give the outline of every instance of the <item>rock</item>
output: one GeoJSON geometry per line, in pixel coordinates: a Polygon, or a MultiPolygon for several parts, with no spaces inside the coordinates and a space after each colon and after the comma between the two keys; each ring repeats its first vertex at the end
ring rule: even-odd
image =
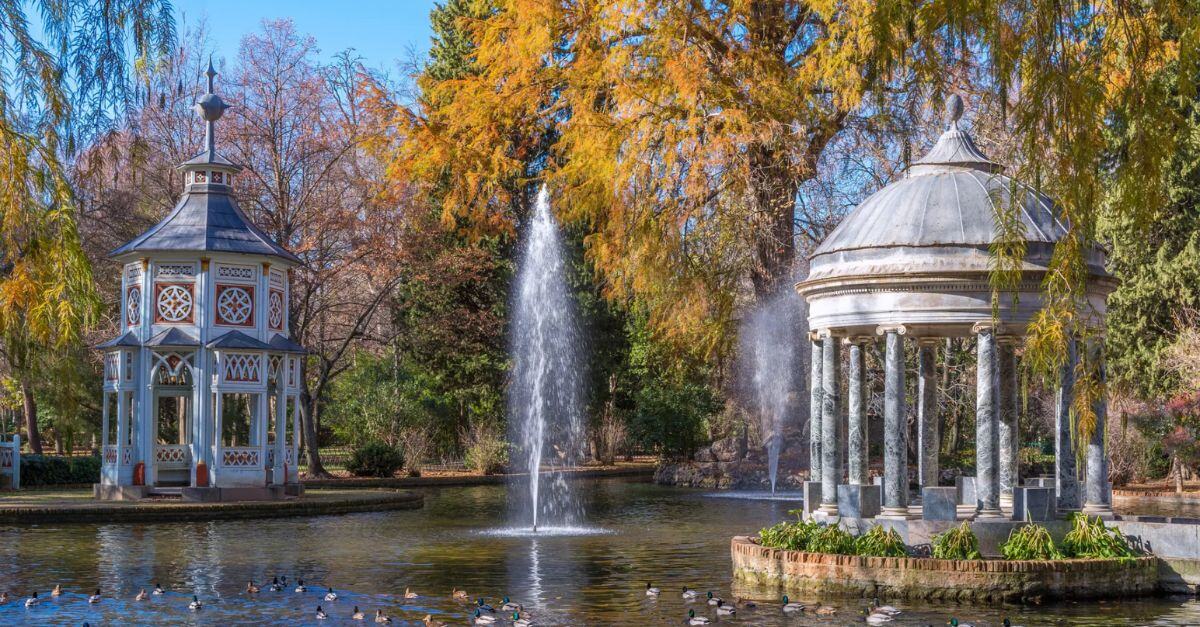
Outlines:
{"type": "Polygon", "coordinates": [[[715,441],[710,448],[713,454],[718,462],[734,462],[740,459],[743,453],[742,446],[743,443],[740,438],[730,437],[715,441]]]}
{"type": "Polygon", "coordinates": [[[696,462],[710,462],[717,461],[710,447],[705,447],[696,452],[694,457],[696,462]]]}

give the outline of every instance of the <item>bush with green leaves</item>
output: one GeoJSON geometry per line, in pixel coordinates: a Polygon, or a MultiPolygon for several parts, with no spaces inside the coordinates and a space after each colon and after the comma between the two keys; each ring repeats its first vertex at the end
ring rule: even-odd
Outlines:
{"type": "Polygon", "coordinates": [[[99,456],[66,457],[30,454],[22,454],[21,459],[21,473],[20,482],[23,487],[32,487],[56,485],[89,484],[99,483],[100,477],[101,460],[99,456]]]}
{"type": "Polygon", "coordinates": [[[952,528],[944,533],[935,535],[932,544],[932,557],[939,559],[946,559],[967,560],[982,559],[982,555],[979,550],[978,538],[970,528],[969,522],[965,521],[961,525],[952,528]]]}
{"type": "Polygon", "coordinates": [[[464,453],[464,462],[466,466],[476,472],[487,475],[502,472],[508,463],[510,446],[501,434],[498,428],[482,421],[475,421],[459,433],[464,453]]]}
{"type": "Polygon", "coordinates": [[[399,449],[380,441],[372,441],[354,449],[345,465],[347,470],[355,476],[385,478],[392,477],[404,464],[404,457],[399,449]]]}
{"type": "Polygon", "coordinates": [[[1130,546],[1119,529],[1107,527],[1100,517],[1091,518],[1081,513],[1075,513],[1071,519],[1071,528],[1064,538],[1062,545],[1063,553],[1069,557],[1082,558],[1128,558],[1136,556],[1137,552],[1130,546]]]}
{"type": "Polygon", "coordinates": [[[819,529],[820,525],[811,521],[785,521],[759,531],[760,544],[767,547],[788,550],[804,551],[808,550],[810,540],[813,534],[819,529]]]}
{"type": "Polygon", "coordinates": [[[1009,560],[1045,560],[1062,559],[1064,555],[1055,544],[1049,532],[1044,526],[1030,523],[1013,529],[1004,543],[1000,547],[1002,555],[1009,560]]]}
{"type": "Polygon", "coordinates": [[[894,529],[886,528],[882,525],[875,525],[856,539],[855,543],[856,554],[862,556],[887,557],[905,557],[908,553],[907,548],[900,534],[894,529]]]}

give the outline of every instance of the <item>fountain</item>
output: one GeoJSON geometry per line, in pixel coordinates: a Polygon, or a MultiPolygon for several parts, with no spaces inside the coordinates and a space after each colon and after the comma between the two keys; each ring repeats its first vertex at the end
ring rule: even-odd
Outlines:
{"type": "Polygon", "coordinates": [[[582,363],[578,353],[581,342],[576,306],[566,281],[566,269],[559,231],[551,211],[547,189],[543,186],[538,193],[534,213],[526,232],[515,284],[512,315],[513,322],[511,351],[513,367],[508,396],[510,440],[517,444],[516,455],[529,473],[526,496],[512,499],[509,511],[517,525],[534,533],[571,533],[581,519],[582,511],[562,473],[576,464],[583,450],[584,438],[582,421],[583,385],[582,363]],[[550,473],[541,473],[544,461],[555,468],[550,473]]]}

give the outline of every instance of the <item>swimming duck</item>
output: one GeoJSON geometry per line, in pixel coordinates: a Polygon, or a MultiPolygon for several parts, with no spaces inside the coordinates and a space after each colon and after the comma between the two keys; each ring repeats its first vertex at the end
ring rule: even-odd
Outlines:
{"type": "Polygon", "coordinates": [[[330,587],[324,597],[324,600],[330,602],[337,601],[338,597],[337,593],[330,587]]]}
{"type": "Polygon", "coordinates": [[[1003,626],[1006,627],[1022,627],[1024,626],[1014,625],[1008,617],[1003,618],[1003,626]]]}
{"type": "Polygon", "coordinates": [[[161,595],[165,594],[165,591],[160,584],[156,583],[153,592],[154,595],[161,595]]]}
{"type": "Polygon", "coordinates": [[[752,609],[757,607],[757,603],[755,601],[739,597],[735,599],[735,605],[743,608],[752,609]]]}
{"type": "Polygon", "coordinates": [[[700,616],[696,616],[694,610],[689,610],[687,623],[690,625],[705,625],[710,624],[711,620],[706,617],[700,616]]]}
{"type": "Polygon", "coordinates": [[[881,625],[894,620],[892,616],[884,613],[869,613],[865,619],[868,625],[881,625]]]}
{"type": "Polygon", "coordinates": [[[260,592],[260,587],[254,584],[253,580],[249,580],[246,587],[246,592],[249,594],[256,594],[260,592]]]}
{"type": "Polygon", "coordinates": [[[684,586],[682,589],[682,598],[686,599],[691,600],[698,598],[699,594],[694,590],[684,586]]]}
{"type": "Polygon", "coordinates": [[[411,591],[410,588],[406,587],[404,598],[407,599],[415,599],[420,596],[416,593],[411,591]]]}
{"type": "Polygon", "coordinates": [[[725,604],[723,601],[719,601],[716,607],[716,613],[719,615],[732,616],[736,614],[736,609],[733,605],[725,604]]]}
{"type": "Polygon", "coordinates": [[[315,618],[318,620],[323,620],[327,619],[327,614],[319,604],[316,609],[315,618]]]}
{"type": "Polygon", "coordinates": [[[427,614],[422,620],[422,623],[428,627],[446,627],[445,623],[435,621],[431,614],[427,614]]]}
{"type": "Polygon", "coordinates": [[[957,618],[952,617],[948,623],[951,627],[974,627],[974,625],[969,623],[960,623],[957,618]]]}
{"type": "Polygon", "coordinates": [[[143,587],[135,597],[134,601],[142,601],[146,600],[149,596],[143,587]]]}
{"type": "Polygon", "coordinates": [[[62,592],[61,584],[56,584],[53,589],[51,593],[51,597],[56,597],[61,596],[62,592]]]}
{"type": "Polygon", "coordinates": [[[365,617],[363,612],[357,607],[359,606],[354,606],[353,611],[351,618],[354,620],[364,620],[365,617]]]}
{"type": "Polygon", "coordinates": [[[501,610],[507,612],[518,612],[522,609],[521,605],[517,603],[512,601],[507,596],[503,598],[502,603],[501,610]]]}
{"type": "Polygon", "coordinates": [[[788,596],[782,596],[783,611],[786,613],[791,613],[802,612],[806,606],[800,603],[790,601],[788,596]]]}
{"type": "Polygon", "coordinates": [[[512,618],[512,623],[514,627],[532,627],[533,623],[529,619],[525,618],[521,618],[518,612],[514,612],[512,618]]]}
{"type": "Polygon", "coordinates": [[[0,592],[0,604],[5,604],[9,601],[9,597],[8,593],[5,591],[4,592],[0,592]]]}
{"type": "Polygon", "coordinates": [[[484,598],[481,597],[477,599],[477,606],[478,610],[482,610],[487,612],[494,613],[495,609],[490,605],[485,603],[484,598]]]}
{"type": "Polygon", "coordinates": [[[268,589],[274,592],[278,592],[283,590],[283,585],[280,581],[279,577],[277,575],[273,580],[268,589]]]}
{"type": "Polygon", "coordinates": [[[495,623],[497,619],[493,616],[487,614],[483,614],[481,610],[477,608],[474,615],[474,624],[479,625],[489,625],[495,623]]]}
{"type": "Polygon", "coordinates": [[[837,609],[831,606],[820,606],[815,610],[815,614],[819,616],[828,616],[833,615],[837,613],[837,609]]]}
{"type": "Polygon", "coordinates": [[[660,589],[656,587],[652,587],[651,582],[646,582],[646,588],[645,592],[646,596],[658,596],[660,593],[660,589]]]}
{"type": "Polygon", "coordinates": [[[453,588],[451,597],[456,600],[463,601],[469,601],[469,596],[466,591],[460,590],[453,588]]]}
{"type": "Polygon", "coordinates": [[[392,619],[385,614],[382,610],[377,610],[374,622],[379,624],[386,623],[391,623],[392,619]]]}
{"type": "Polygon", "coordinates": [[[31,596],[26,599],[24,603],[25,607],[31,607],[36,605],[40,603],[40,599],[38,598],[38,594],[35,590],[31,596]]]}
{"type": "Polygon", "coordinates": [[[886,614],[890,616],[895,616],[901,614],[901,610],[889,605],[879,605],[879,600],[877,596],[873,600],[873,606],[870,608],[869,613],[879,613],[886,614]]]}
{"type": "Polygon", "coordinates": [[[723,600],[719,597],[714,596],[713,592],[708,590],[707,595],[707,601],[708,605],[713,606],[718,606],[722,604],[723,600]]]}
{"type": "Polygon", "coordinates": [[[189,604],[188,608],[192,611],[196,611],[201,610],[203,606],[196,595],[194,595],[192,600],[189,604]]]}
{"type": "Polygon", "coordinates": [[[296,588],[293,590],[297,593],[305,593],[307,590],[306,586],[305,586],[302,578],[298,578],[296,588]]]}
{"type": "Polygon", "coordinates": [[[88,604],[95,604],[100,602],[101,598],[100,590],[96,589],[94,594],[88,597],[88,604]]]}

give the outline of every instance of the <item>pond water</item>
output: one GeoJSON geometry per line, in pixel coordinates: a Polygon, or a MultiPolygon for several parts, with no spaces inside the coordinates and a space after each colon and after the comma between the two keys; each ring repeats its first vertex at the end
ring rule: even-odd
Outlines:
{"type": "MultiPolygon", "coordinates": [[[[508,490],[499,486],[428,489],[424,510],[295,519],[138,525],[66,525],[0,529],[0,586],[16,599],[0,607],[1,624],[323,624],[362,624],[349,619],[355,604],[369,614],[382,607],[399,624],[417,624],[427,614],[448,624],[468,624],[469,608],[449,598],[454,587],[497,604],[504,595],[524,604],[537,625],[681,625],[690,608],[718,624],[775,625],[860,625],[863,600],[800,599],[839,607],[836,617],[784,617],[775,605],[768,604],[719,620],[705,603],[686,604],[678,592],[685,586],[730,598],[729,538],[779,520],[795,502],[707,497],[705,492],[615,480],[579,482],[590,525],[585,534],[537,538],[495,531],[504,527],[508,490]],[[305,579],[309,592],[267,592],[265,584],[276,574],[305,579]],[[59,582],[68,593],[27,610],[19,601],[36,589],[44,597],[59,582]],[[160,581],[169,593],[140,602],[132,600],[139,588],[151,588],[160,581]],[[250,596],[243,591],[249,579],[265,585],[262,593],[250,596]],[[646,581],[663,589],[657,600],[644,596],[646,581]],[[99,586],[105,599],[89,606],[85,596],[99,586]],[[205,603],[203,609],[193,613],[186,608],[194,593],[205,603]],[[326,586],[332,586],[341,598],[331,603],[322,601],[326,586]],[[423,596],[410,602],[402,599],[406,586],[423,596]],[[314,619],[317,604],[328,610],[329,620],[314,619]]],[[[905,612],[892,625],[945,625],[951,617],[978,625],[997,625],[1006,615],[1019,625],[1200,625],[1200,603],[1189,599],[1171,599],[1018,607],[934,606],[893,602],[905,612]]]]}

